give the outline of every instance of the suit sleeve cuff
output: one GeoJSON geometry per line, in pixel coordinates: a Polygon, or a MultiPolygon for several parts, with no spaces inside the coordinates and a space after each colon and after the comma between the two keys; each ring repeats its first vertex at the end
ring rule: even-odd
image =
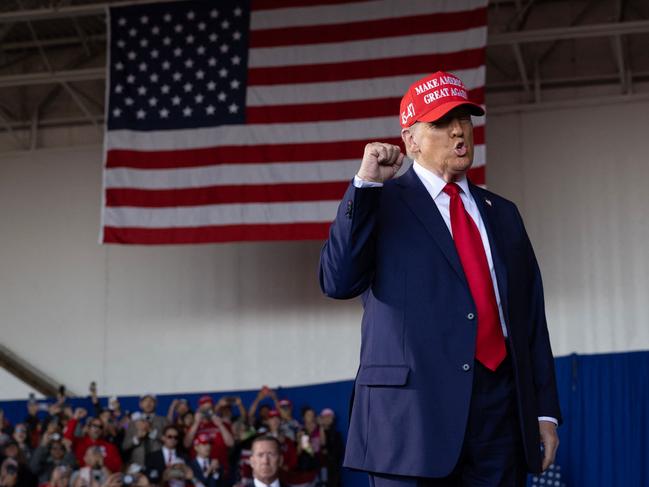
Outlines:
{"type": "Polygon", "coordinates": [[[378,187],[382,187],[383,183],[368,181],[366,181],[360,178],[356,175],[354,176],[353,185],[357,188],[378,187]]]}
{"type": "Polygon", "coordinates": [[[558,421],[556,418],[547,416],[539,416],[538,419],[539,422],[542,421],[550,422],[558,426],[558,421]]]}

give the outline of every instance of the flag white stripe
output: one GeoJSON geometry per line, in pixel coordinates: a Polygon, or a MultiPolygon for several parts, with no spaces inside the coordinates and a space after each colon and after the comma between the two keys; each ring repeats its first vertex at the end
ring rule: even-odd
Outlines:
{"type": "MultiPolygon", "coordinates": [[[[274,144],[330,142],[340,141],[391,138],[399,136],[400,128],[397,115],[394,116],[338,121],[272,124],[227,125],[214,127],[161,131],[153,131],[143,132],[127,130],[118,130],[108,131],[106,137],[106,150],[125,149],[147,151],[205,148],[219,146],[244,146],[274,144]]],[[[475,120],[475,126],[483,126],[484,116],[475,120]]]]}
{"type": "MultiPolygon", "coordinates": [[[[121,168],[107,169],[105,173],[105,188],[133,188],[151,190],[181,189],[223,185],[249,185],[332,182],[350,180],[358,170],[362,154],[356,159],[313,162],[299,162],[248,164],[227,164],[195,168],[143,170],[139,169],[121,168]]],[[[475,151],[473,168],[484,165],[485,145],[477,145],[475,151]]]]}
{"type": "Polygon", "coordinates": [[[463,50],[479,48],[486,46],[487,27],[478,27],[471,29],[453,32],[423,34],[390,38],[307,45],[300,45],[281,47],[253,48],[249,50],[248,68],[252,68],[303,65],[402,57],[423,54],[457,52],[460,57],[463,50]]]}
{"type": "MultiPolygon", "coordinates": [[[[272,109],[272,105],[282,105],[374,99],[393,97],[401,98],[409,85],[428,74],[424,73],[366,79],[331,82],[259,86],[250,86],[247,90],[247,106],[263,106],[272,109]]],[[[464,83],[468,90],[483,86],[485,77],[485,67],[481,66],[473,69],[459,70],[454,72],[464,83]]]]}
{"type": "Polygon", "coordinates": [[[339,201],[319,201],[317,202],[261,203],[207,205],[187,207],[161,208],[110,207],[105,208],[104,226],[124,227],[157,228],[206,226],[213,225],[258,224],[276,223],[325,222],[334,220],[339,201]]]}
{"type": "Polygon", "coordinates": [[[382,1],[363,2],[339,5],[331,5],[252,11],[251,16],[251,30],[301,26],[325,25],[382,19],[392,19],[411,16],[466,11],[486,6],[486,1],[466,0],[437,0],[433,2],[429,0],[411,0],[399,2],[392,0],[380,0],[382,1]]]}

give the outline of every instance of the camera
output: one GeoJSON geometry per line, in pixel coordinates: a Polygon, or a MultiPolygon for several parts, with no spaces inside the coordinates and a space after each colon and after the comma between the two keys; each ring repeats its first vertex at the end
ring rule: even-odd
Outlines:
{"type": "Polygon", "coordinates": [[[7,475],[16,475],[18,471],[17,468],[17,466],[12,464],[8,464],[7,466],[6,464],[5,470],[7,475]]]}
{"type": "Polygon", "coordinates": [[[122,481],[123,485],[131,485],[133,484],[135,480],[134,476],[129,474],[125,474],[124,476],[123,474],[122,481]]]}

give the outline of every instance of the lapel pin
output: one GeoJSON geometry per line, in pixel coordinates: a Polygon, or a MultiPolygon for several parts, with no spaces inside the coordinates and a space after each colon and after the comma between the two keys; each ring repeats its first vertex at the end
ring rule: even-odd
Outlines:
{"type": "Polygon", "coordinates": [[[492,204],[491,200],[487,199],[485,199],[485,202],[490,206],[492,206],[492,204]]]}

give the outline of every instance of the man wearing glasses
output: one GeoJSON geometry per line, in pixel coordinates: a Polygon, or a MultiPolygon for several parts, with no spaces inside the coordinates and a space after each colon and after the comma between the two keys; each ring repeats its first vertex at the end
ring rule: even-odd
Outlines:
{"type": "Polygon", "coordinates": [[[179,431],[174,425],[168,425],[163,429],[162,440],[162,448],[157,451],[149,453],[146,458],[146,468],[147,476],[152,483],[159,483],[165,469],[169,466],[177,463],[179,459],[187,463],[187,458],[181,453],[177,449],[179,437],[179,431]]]}
{"type": "Polygon", "coordinates": [[[112,473],[121,471],[122,465],[122,461],[117,447],[113,444],[103,439],[103,422],[98,418],[90,417],[86,424],[81,436],[76,436],[75,434],[79,421],[87,416],[87,411],[82,408],[78,408],[67,424],[64,434],[64,437],[72,442],[72,448],[78,463],[81,467],[85,466],[84,457],[87,449],[91,447],[97,447],[101,452],[104,459],[104,464],[112,473]]]}

